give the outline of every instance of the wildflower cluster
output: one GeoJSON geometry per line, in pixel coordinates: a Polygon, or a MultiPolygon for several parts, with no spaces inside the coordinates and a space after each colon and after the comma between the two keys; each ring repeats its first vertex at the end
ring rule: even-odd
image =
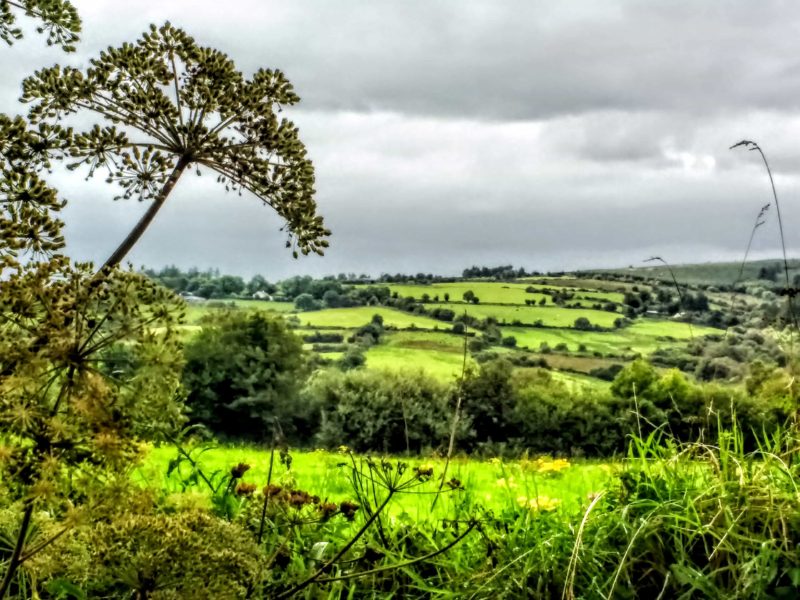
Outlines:
{"type": "Polygon", "coordinates": [[[505,489],[514,489],[518,487],[518,485],[515,480],[513,474],[512,476],[500,478],[496,480],[496,486],[505,489]]]}
{"type": "Polygon", "coordinates": [[[561,499],[553,498],[543,495],[533,497],[519,496],[516,500],[518,505],[523,508],[541,512],[548,512],[556,510],[561,505],[561,499]]]}
{"type": "Polygon", "coordinates": [[[568,460],[563,458],[558,458],[554,459],[548,456],[543,456],[533,460],[527,459],[520,460],[520,466],[525,470],[534,471],[541,474],[557,474],[569,468],[570,464],[568,460]]]}

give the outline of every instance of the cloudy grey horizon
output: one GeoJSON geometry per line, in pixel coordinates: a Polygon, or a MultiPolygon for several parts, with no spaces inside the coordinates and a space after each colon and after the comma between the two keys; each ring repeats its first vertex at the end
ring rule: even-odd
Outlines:
{"type": "MultiPolygon", "coordinates": [[[[303,274],[425,272],[456,275],[466,266],[509,264],[542,271],[638,265],[655,253],[676,264],[741,259],[758,210],[773,198],[758,154],[728,147],[742,139],[758,140],[772,162],[790,254],[799,252],[800,100],[800,4],[783,2],[645,2],[441,1],[350,2],[243,0],[221,3],[202,0],[139,0],[128,4],[75,0],[85,26],[76,54],[66,56],[33,33],[5,53],[0,99],[5,113],[22,113],[19,82],[37,68],[55,63],[83,66],[104,47],[136,40],[151,23],[173,22],[204,44],[227,52],[246,75],[261,67],[282,69],[303,100],[289,111],[316,167],[318,206],[333,234],[327,256],[292,259],[278,230],[282,222],[253,198],[228,194],[210,177],[184,178],[128,258],[133,265],[211,268],[245,276],[260,273],[272,280],[303,274]]],[[[57,172],[52,180],[69,203],[65,213],[68,249],[75,258],[103,261],[146,207],[134,201],[113,202],[114,188],[57,172]]],[[[781,252],[774,209],[754,241],[753,258],[776,257],[781,252]]]]}

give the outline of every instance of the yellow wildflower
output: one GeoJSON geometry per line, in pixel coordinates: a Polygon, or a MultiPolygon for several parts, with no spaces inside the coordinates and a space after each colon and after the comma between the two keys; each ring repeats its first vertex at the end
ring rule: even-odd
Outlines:
{"type": "Polygon", "coordinates": [[[541,495],[536,497],[530,498],[523,496],[517,497],[517,503],[522,507],[537,511],[546,512],[556,510],[561,503],[561,499],[553,498],[541,495]]]}
{"type": "Polygon", "coordinates": [[[496,484],[498,487],[510,489],[515,489],[517,486],[513,476],[511,476],[507,479],[505,478],[501,478],[496,481],[496,484]]]}
{"type": "Polygon", "coordinates": [[[553,459],[549,457],[540,457],[532,465],[535,470],[541,473],[557,473],[570,467],[569,461],[563,458],[553,459]]]}

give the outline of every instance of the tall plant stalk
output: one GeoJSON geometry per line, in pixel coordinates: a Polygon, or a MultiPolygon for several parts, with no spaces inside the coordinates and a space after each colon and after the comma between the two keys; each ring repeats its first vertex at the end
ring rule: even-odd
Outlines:
{"type": "Polygon", "coordinates": [[[736,281],[734,283],[734,287],[743,280],[744,274],[744,270],[752,245],[757,230],[767,222],[763,219],[771,206],[770,202],[761,208],[757,216],[749,238],[736,281]]]}
{"type": "Polygon", "coordinates": [[[29,500],[26,504],[19,532],[11,558],[5,575],[0,586],[0,600],[5,598],[10,588],[16,574],[23,560],[21,560],[25,542],[30,527],[34,506],[33,501],[29,500]]]}
{"type": "MultiPolygon", "coordinates": [[[[679,301],[682,308],[685,308],[685,301],[679,284],[673,270],[668,262],[659,256],[655,256],[643,261],[646,262],[658,261],[665,265],[670,275],[679,297],[679,301]]],[[[691,320],[691,316],[687,323],[689,327],[690,338],[694,340],[693,330],[691,320]]]]}
{"type": "Polygon", "coordinates": [[[464,322],[465,327],[462,360],[462,366],[453,416],[446,458],[438,490],[439,493],[435,494],[431,507],[431,511],[435,508],[446,481],[446,477],[454,449],[457,429],[460,418],[460,414],[463,397],[463,390],[466,373],[466,369],[468,353],[468,325],[464,322]]]}
{"type": "Polygon", "coordinates": [[[798,324],[794,308],[793,300],[790,288],[789,267],[784,230],[779,201],[774,180],[771,169],[766,156],[761,147],[756,142],[749,140],[743,140],[729,147],[731,150],[739,147],[743,147],[750,151],[757,151],[761,157],[767,172],[775,205],[778,220],[786,287],[788,308],[790,317],[795,331],[798,331],[798,324]]]}

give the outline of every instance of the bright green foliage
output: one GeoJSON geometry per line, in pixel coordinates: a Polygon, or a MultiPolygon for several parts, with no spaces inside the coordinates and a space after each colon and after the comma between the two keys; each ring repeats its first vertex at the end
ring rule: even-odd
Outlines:
{"type": "Polygon", "coordinates": [[[651,364],[643,360],[636,360],[629,365],[622,371],[618,374],[613,383],[611,388],[613,393],[623,398],[633,398],[637,395],[641,396],[645,392],[656,383],[658,376],[657,372],[651,364]]]}
{"type": "Polygon", "coordinates": [[[107,171],[107,180],[121,186],[121,197],[152,201],[150,213],[108,262],[117,265],[141,234],[187,168],[212,171],[228,191],[249,192],[284,218],[289,235],[287,246],[297,246],[302,253],[323,253],[328,235],[314,201],[314,169],[292,121],[277,116],[282,106],[295,104],[299,99],[280,70],[259,70],[248,80],[222,52],[200,46],[181,30],[168,24],[145,33],[136,43],[106,50],[85,70],[56,66],[42,70],[23,82],[23,101],[33,104],[29,112],[30,121],[57,124],[70,113],[89,114],[102,121],[75,135],[70,152],[74,159],[70,168],[84,167],[90,177],[99,169],[107,171]]]}
{"type": "Polygon", "coordinates": [[[1,0],[0,5],[0,38],[10,45],[14,41],[22,38],[22,30],[16,26],[17,18],[16,11],[22,12],[26,15],[35,18],[38,22],[37,33],[47,33],[47,45],[58,45],[68,52],[76,50],[74,45],[79,39],[78,35],[81,30],[81,21],[75,8],[69,0],[1,0]]]}
{"type": "Polygon", "coordinates": [[[511,379],[513,370],[512,365],[507,361],[501,359],[485,362],[477,373],[473,372],[464,380],[462,408],[470,423],[470,442],[475,443],[504,441],[514,436],[516,428],[511,415],[514,405],[514,392],[511,379]]]}
{"type": "Polygon", "coordinates": [[[583,389],[571,391],[564,382],[558,381],[547,371],[540,369],[530,372],[520,372],[512,380],[514,391],[514,405],[508,420],[517,428],[517,435],[527,450],[534,453],[554,453],[558,455],[612,456],[624,448],[626,437],[630,430],[625,407],[617,400],[601,390],[583,389]]]}
{"type": "Polygon", "coordinates": [[[355,370],[344,373],[332,371],[320,373],[310,381],[303,393],[304,401],[318,408],[322,413],[322,423],[317,437],[322,446],[333,447],[346,445],[359,451],[406,452],[418,452],[425,448],[443,445],[448,435],[451,410],[448,406],[449,392],[448,387],[420,372],[372,371],[355,370]]]}
{"type": "Polygon", "coordinates": [[[188,393],[187,402],[193,422],[203,424],[217,434],[258,440],[271,438],[276,425],[287,435],[308,434],[310,413],[296,404],[295,397],[304,377],[306,366],[301,340],[288,329],[283,319],[265,313],[232,311],[215,316],[185,347],[186,364],[183,381],[188,393]]]}

